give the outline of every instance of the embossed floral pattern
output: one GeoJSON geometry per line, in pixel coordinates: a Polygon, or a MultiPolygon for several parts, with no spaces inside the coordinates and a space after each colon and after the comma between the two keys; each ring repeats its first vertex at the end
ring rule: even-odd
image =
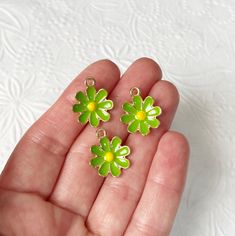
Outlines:
{"type": "Polygon", "coordinates": [[[5,78],[4,74],[0,74],[3,79],[0,84],[0,127],[2,127],[1,132],[1,136],[0,138],[4,137],[7,133],[13,135],[14,139],[20,137],[20,131],[26,128],[34,122],[49,106],[48,100],[44,96],[40,99],[37,97],[43,93],[42,88],[34,86],[39,84],[34,77],[25,78],[20,80],[15,78],[5,78]]]}
{"type": "Polygon", "coordinates": [[[127,169],[130,165],[130,161],[126,158],[130,153],[130,148],[127,146],[120,146],[122,141],[119,137],[115,136],[110,142],[108,138],[106,136],[100,139],[100,146],[94,145],[91,148],[91,152],[96,155],[95,156],[90,162],[91,166],[95,167],[99,167],[98,171],[99,175],[103,176],[104,177],[108,175],[110,173],[112,176],[117,177],[121,174],[121,168],[127,169]]]}

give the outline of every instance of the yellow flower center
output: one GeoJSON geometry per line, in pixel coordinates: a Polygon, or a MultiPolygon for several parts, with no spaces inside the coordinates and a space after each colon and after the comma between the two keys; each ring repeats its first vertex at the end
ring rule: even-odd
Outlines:
{"type": "Polygon", "coordinates": [[[96,103],[94,102],[89,102],[87,106],[87,109],[92,112],[93,111],[96,109],[96,103]]]}
{"type": "Polygon", "coordinates": [[[110,162],[114,159],[114,154],[111,152],[107,152],[104,157],[105,161],[110,162]]]}
{"type": "Polygon", "coordinates": [[[136,119],[141,120],[141,121],[145,120],[146,116],[146,113],[143,111],[138,111],[136,114],[136,119]]]}

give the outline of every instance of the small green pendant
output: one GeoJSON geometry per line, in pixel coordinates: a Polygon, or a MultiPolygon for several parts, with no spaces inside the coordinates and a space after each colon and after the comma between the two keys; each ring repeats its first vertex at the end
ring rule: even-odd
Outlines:
{"type": "Polygon", "coordinates": [[[117,177],[121,175],[121,168],[125,169],[129,168],[130,164],[130,161],[126,158],[130,153],[130,148],[127,146],[121,146],[122,140],[117,136],[113,137],[111,141],[109,139],[106,135],[106,134],[105,130],[101,129],[97,130],[97,135],[99,139],[100,145],[94,145],[91,147],[91,151],[94,156],[90,161],[90,165],[95,168],[98,167],[98,174],[103,177],[105,177],[110,173],[113,177],[117,177]]]}
{"type": "Polygon", "coordinates": [[[88,121],[92,127],[97,127],[99,124],[101,119],[104,123],[105,122],[109,121],[110,117],[108,110],[111,110],[113,107],[113,101],[105,99],[108,95],[108,92],[104,89],[103,88],[96,92],[95,85],[95,79],[90,77],[85,80],[86,88],[87,86],[85,94],[81,91],[78,92],[75,97],[78,102],[78,103],[74,104],[73,107],[73,112],[78,113],[79,113],[78,121],[83,124],[86,124],[88,121]]]}
{"type": "Polygon", "coordinates": [[[132,101],[133,102],[129,103],[128,102],[123,104],[123,109],[125,112],[125,114],[121,116],[121,122],[128,125],[128,132],[133,133],[139,132],[144,136],[148,135],[150,131],[150,128],[158,128],[160,124],[160,121],[155,117],[158,117],[162,112],[161,108],[158,106],[153,106],[154,102],[154,99],[150,96],[148,96],[143,100],[140,94],[140,90],[135,87],[130,90],[131,98],[132,96],[132,101]]]}

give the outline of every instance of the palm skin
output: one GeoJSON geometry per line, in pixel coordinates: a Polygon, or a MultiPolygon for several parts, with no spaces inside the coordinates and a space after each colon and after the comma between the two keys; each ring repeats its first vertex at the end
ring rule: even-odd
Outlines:
{"type": "Polygon", "coordinates": [[[14,150],[0,178],[0,235],[66,235],[70,236],[77,235],[81,236],[86,235],[136,235],[151,235],[164,236],[169,235],[181,197],[185,181],[189,151],[187,140],[179,133],[168,131],[176,110],[179,98],[177,90],[171,83],[161,80],[161,71],[159,67],[152,59],[142,58],[134,62],[120,79],[120,73],[116,65],[108,60],[97,61],[86,68],[68,87],[58,100],[26,133],[14,150]],[[72,113],[71,109],[76,92],[84,89],[83,81],[88,76],[94,76],[97,81],[97,89],[104,87],[110,92],[109,98],[114,101],[115,107],[111,112],[111,121],[102,124],[110,138],[116,135],[120,136],[133,151],[129,157],[132,164],[130,169],[122,171],[122,175],[118,178],[111,177],[103,178],[97,175],[97,171],[88,165],[91,155],[89,150],[91,146],[98,143],[94,128],[78,124],[76,114],[72,113]],[[121,105],[125,102],[130,100],[129,89],[135,86],[141,89],[143,97],[150,95],[154,97],[158,105],[162,107],[163,113],[159,118],[161,124],[159,128],[152,130],[148,136],[144,137],[138,134],[128,135],[125,125],[121,124],[119,120],[123,113],[121,105]]]}

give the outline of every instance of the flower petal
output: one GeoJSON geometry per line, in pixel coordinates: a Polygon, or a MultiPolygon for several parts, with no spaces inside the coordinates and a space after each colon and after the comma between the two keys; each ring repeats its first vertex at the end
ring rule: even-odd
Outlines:
{"type": "Polygon", "coordinates": [[[130,165],[130,161],[128,159],[124,158],[122,158],[116,157],[114,161],[120,166],[125,169],[129,168],[130,165]]]}
{"type": "Polygon", "coordinates": [[[110,114],[104,110],[98,109],[97,108],[96,112],[99,117],[102,121],[108,121],[110,118],[110,114]]]}
{"type": "Polygon", "coordinates": [[[96,90],[94,86],[90,86],[86,88],[88,89],[86,90],[88,98],[90,98],[88,99],[93,101],[95,98],[96,90]]]}
{"type": "Polygon", "coordinates": [[[110,163],[108,162],[104,162],[99,169],[99,171],[98,171],[100,175],[104,177],[108,175],[110,168],[110,163]]]}
{"type": "Polygon", "coordinates": [[[133,97],[133,101],[134,105],[137,110],[141,110],[142,108],[142,99],[140,95],[137,95],[133,97]]]}
{"type": "Polygon", "coordinates": [[[132,114],[136,114],[137,111],[132,104],[128,103],[124,103],[123,105],[123,109],[124,111],[132,114]]]}
{"type": "Polygon", "coordinates": [[[76,97],[75,95],[76,99],[82,103],[87,103],[88,101],[87,97],[83,92],[79,91],[76,95],[76,97]]]}
{"type": "Polygon", "coordinates": [[[79,116],[79,121],[83,124],[87,123],[88,120],[91,113],[89,112],[91,111],[86,111],[79,116]]]}
{"type": "Polygon", "coordinates": [[[118,165],[114,162],[113,162],[111,163],[110,164],[110,169],[112,176],[117,177],[121,174],[121,171],[118,165]]]}
{"type": "Polygon", "coordinates": [[[111,100],[108,100],[98,103],[98,106],[97,107],[101,109],[104,109],[109,110],[113,108],[113,102],[111,100]]]}
{"type": "Polygon", "coordinates": [[[90,165],[94,167],[100,166],[104,161],[105,160],[101,157],[96,157],[90,160],[90,165]]]}
{"type": "Polygon", "coordinates": [[[148,116],[159,116],[161,113],[162,112],[160,107],[158,106],[157,106],[153,108],[149,111],[147,113],[148,116]]]}
{"type": "Polygon", "coordinates": [[[99,119],[97,117],[96,112],[92,111],[94,112],[91,112],[90,119],[90,123],[92,127],[97,127],[99,124],[99,119]]]}
{"type": "Polygon", "coordinates": [[[98,155],[96,156],[101,156],[101,157],[105,155],[105,153],[100,146],[94,145],[91,147],[91,151],[92,153],[98,155]]]}
{"type": "Polygon", "coordinates": [[[134,120],[133,122],[129,124],[128,129],[128,130],[130,133],[134,133],[138,130],[140,121],[138,120],[134,120]]]}
{"type": "Polygon", "coordinates": [[[82,112],[86,111],[86,107],[82,104],[74,104],[73,107],[73,111],[76,112],[82,112]]]}
{"type": "Polygon", "coordinates": [[[121,121],[126,124],[127,124],[134,120],[135,118],[136,117],[132,114],[125,114],[121,116],[121,121]]]}
{"type": "Polygon", "coordinates": [[[114,152],[118,149],[122,142],[122,141],[119,137],[115,136],[116,137],[113,137],[111,142],[112,148],[112,149],[114,152]]]}
{"type": "Polygon", "coordinates": [[[152,109],[154,103],[154,99],[150,96],[147,96],[144,101],[143,106],[143,110],[147,112],[152,109]]]}
{"type": "Polygon", "coordinates": [[[153,128],[158,128],[160,124],[160,121],[157,119],[147,119],[147,123],[153,128]]]}
{"type": "Polygon", "coordinates": [[[97,93],[95,97],[95,100],[98,104],[101,100],[102,101],[107,97],[108,93],[105,89],[100,89],[97,93]]]}
{"type": "Polygon", "coordinates": [[[143,136],[147,135],[149,132],[149,125],[145,123],[147,122],[143,121],[141,122],[140,123],[140,131],[143,136]]]}
{"type": "Polygon", "coordinates": [[[100,143],[104,151],[110,151],[110,141],[109,140],[106,136],[100,139],[100,143]]]}
{"type": "Polygon", "coordinates": [[[126,156],[130,154],[130,148],[127,146],[122,146],[122,147],[118,149],[115,153],[115,156],[126,156]]]}

